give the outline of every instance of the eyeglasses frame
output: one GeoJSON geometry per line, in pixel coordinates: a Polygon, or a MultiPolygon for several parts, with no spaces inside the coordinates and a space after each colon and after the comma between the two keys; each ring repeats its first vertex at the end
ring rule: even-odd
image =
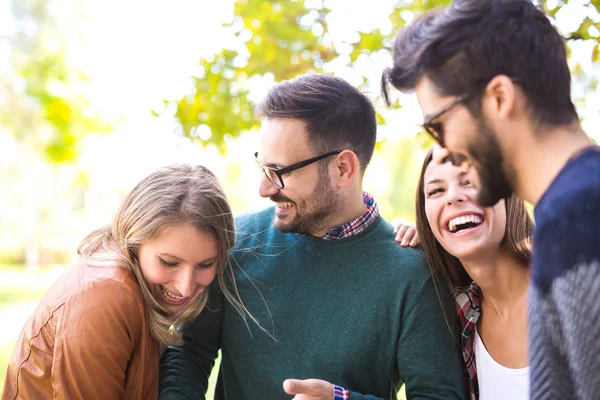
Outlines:
{"type": "MultiPolygon", "coordinates": [[[[439,133],[433,126],[432,122],[439,119],[443,115],[448,112],[456,106],[469,100],[478,93],[484,89],[485,89],[491,80],[491,79],[484,84],[479,85],[476,89],[459,96],[458,97],[435,114],[422,123],[422,127],[441,147],[445,147],[443,133],[439,133]]],[[[455,166],[460,166],[465,168],[466,158],[463,154],[451,154],[442,161],[443,162],[449,161],[455,166]]],[[[508,77],[511,81],[518,83],[522,81],[521,78],[515,77],[508,77]]]]}
{"type": "Polygon", "coordinates": [[[331,156],[340,154],[344,150],[336,150],[302,161],[298,162],[286,167],[278,169],[271,167],[263,165],[258,158],[258,152],[254,152],[255,160],[259,167],[263,172],[267,178],[274,186],[280,190],[284,189],[285,185],[283,181],[283,175],[284,175],[304,167],[331,156]],[[280,187],[276,182],[275,183],[265,169],[267,169],[274,172],[278,178],[280,183],[280,187]]]}
{"type": "MultiPolygon", "coordinates": [[[[475,90],[471,91],[459,96],[458,97],[435,114],[422,123],[422,127],[440,146],[445,147],[444,142],[443,134],[437,132],[437,130],[433,128],[432,122],[437,120],[443,115],[448,112],[456,106],[469,100],[474,96],[481,91],[488,85],[491,79],[484,83],[478,86],[475,90]]],[[[509,77],[510,80],[516,83],[523,81],[520,78],[514,77],[509,77]]]]}

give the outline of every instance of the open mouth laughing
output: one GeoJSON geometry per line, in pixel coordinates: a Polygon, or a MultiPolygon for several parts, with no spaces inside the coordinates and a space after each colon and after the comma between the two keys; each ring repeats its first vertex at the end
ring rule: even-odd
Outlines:
{"type": "Polygon", "coordinates": [[[477,227],[482,224],[483,220],[483,216],[478,214],[472,213],[474,214],[465,214],[452,218],[446,223],[444,227],[448,232],[455,233],[463,232],[477,227]]]}

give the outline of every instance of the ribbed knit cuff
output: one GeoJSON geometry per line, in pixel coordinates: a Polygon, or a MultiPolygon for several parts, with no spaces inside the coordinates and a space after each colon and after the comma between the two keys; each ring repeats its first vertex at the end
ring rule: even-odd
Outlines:
{"type": "Polygon", "coordinates": [[[349,399],[349,392],[343,388],[339,386],[335,385],[333,385],[334,389],[334,396],[333,400],[345,400],[349,399]]]}

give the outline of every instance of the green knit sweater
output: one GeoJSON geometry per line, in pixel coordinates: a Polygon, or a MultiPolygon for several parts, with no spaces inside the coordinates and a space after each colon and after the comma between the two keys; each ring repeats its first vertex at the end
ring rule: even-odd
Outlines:
{"type": "Polygon", "coordinates": [[[395,242],[391,225],[379,217],[366,230],[349,238],[328,241],[299,234],[281,234],[272,224],[274,212],[271,208],[260,212],[241,216],[236,221],[239,238],[232,258],[242,269],[236,275],[238,290],[245,305],[271,337],[250,321],[246,324],[237,311],[228,303],[219,308],[219,296],[213,296],[212,303],[185,332],[186,345],[168,349],[161,363],[160,399],[204,399],[209,374],[218,348],[222,348],[222,363],[215,399],[242,400],[291,399],[281,388],[285,378],[315,378],[327,380],[351,391],[350,399],[394,399],[404,382],[408,399],[465,399],[463,372],[456,338],[452,336],[455,318],[451,298],[447,292],[441,293],[448,317],[444,318],[431,276],[420,251],[401,247],[395,242]]]}

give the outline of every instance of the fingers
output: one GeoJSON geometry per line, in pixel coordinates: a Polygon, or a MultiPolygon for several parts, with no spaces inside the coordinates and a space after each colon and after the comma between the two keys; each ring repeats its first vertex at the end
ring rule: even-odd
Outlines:
{"type": "Polygon", "coordinates": [[[403,246],[408,246],[415,247],[420,243],[419,238],[416,227],[416,225],[412,223],[405,222],[402,224],[397,226],[397,229],[395,237],[395,241],[399,243],[403,246]]]}
{"type": "Polygon", "coordinates": [[[404,242],[406,241],[406,235],[407,231],[410,227],[410,225],[406,224],[405,225],[401,225],[398,230],[395,237],[395,241],[399,243],[404,246],[405,246],[404,242]]]}
{"type": "Polygon", "coordinates": [[[417,236],[416,226],[415,224],[411,224],[406,226],[406,228],[404,236],[402,239],[401,244],[403,246],[407,246],[412,244],[414,240],[415,236],[417,236]]]}
{"type": "Polygon", "coordinates": [[[409,223],[403,218],[397,217],[391,223],[394,229],[394,233],[397,233],[400,227],[409,223]]]}
{"type": "Polygon", "coordinates": [[[326,381],[315,379],[297,380],[299,379],[286,379],[283,383],[283,388],[286,393],[292,395],[303,395],[316,397],[319,396],[323,396],[330,399],[333,399],[334,393],[332,384],[326,381]]]}
{"type": "Polygon", "coordinates": [[[420,241],[416,225],[412,225],[407,231],[406,236],[407,238],[410,237],[410,241],[409,246],[411,247],[415,247],[419,245],[420,241]]]}

